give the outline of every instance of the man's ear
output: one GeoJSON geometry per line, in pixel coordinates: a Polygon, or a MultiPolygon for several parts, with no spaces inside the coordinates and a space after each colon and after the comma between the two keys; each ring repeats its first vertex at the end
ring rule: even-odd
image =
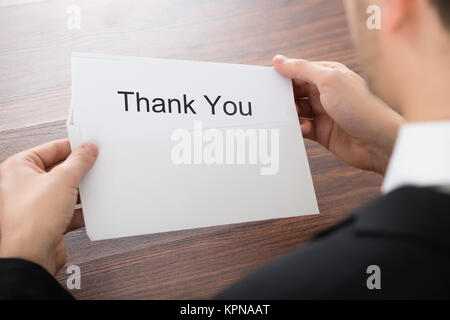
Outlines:
{"type": "Polygon", "coordinates": [[[404,27],[414,19],[416,18],[417,13],[417,9],[420,7],[418,2],[423,0],[383,0],[382,17],[382,29],[388,33],[397,32],[404,27]]]}

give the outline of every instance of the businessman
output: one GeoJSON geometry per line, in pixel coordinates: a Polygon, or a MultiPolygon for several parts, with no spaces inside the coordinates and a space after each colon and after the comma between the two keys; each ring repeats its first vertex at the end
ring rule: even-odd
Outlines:
{"type": "MultiPolygon", "coordinates": [[[[341,64],[334,62],[314,62],[275,56],[273,65],[284,76],[292,78],[300,117],[314,120],[300,120],[303,136],[318,142],[352,166],[384,174],[381,197],[352,213],[349,218],[318,236],[307,245],[256,271],[218,295],[218,299],[377,298],[450,298],[450,9],[450,0],[346,0],[346,10],[367,82],[341,64]],[[382,15],[382,30],[370,30],[366,24],[366,8],[373,4],[380,7],[382,15]],[[368,270],[381,277],[369,279],[368,270]]],[[[79,182],[95,162],[99,150],[88,142],[71,153],[67,140],[49,143],[13,156],[0,166],[0,298],[72,298],[52,276],[65,264],[64,233],[83,225],[82,215],[73,212],[79,182]]]]}

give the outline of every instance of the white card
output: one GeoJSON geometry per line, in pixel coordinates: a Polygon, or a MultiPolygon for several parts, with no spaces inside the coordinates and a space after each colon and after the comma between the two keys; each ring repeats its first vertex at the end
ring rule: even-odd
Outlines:
{"type": "Polygon", "coordinates": [[[91,240],[95,240],[210,226],[319,213],[295,106],[291,81],[281,76],[271,67],[100,55],[75,52],[72,56],[72,103],[68,123],[68,131],[72,149],[84,141],[95,142],[99,148],[99,156],[94,166],[80,184],[80,193],[87,232],[91,240]]]}

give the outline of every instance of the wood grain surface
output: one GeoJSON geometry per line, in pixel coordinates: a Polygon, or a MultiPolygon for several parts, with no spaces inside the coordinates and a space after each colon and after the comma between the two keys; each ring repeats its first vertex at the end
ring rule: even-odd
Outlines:
{"type": "MultiPolygon", "coordinates": [[[[68,0],[38,1],[17,0],[0,2],[0,161],[19,151],[53,139],[66,137],[65,123],[70,97],[70,55],[74,51],[264,65],[270,65],[272,57],[277,53],[314,60],[336,60],[344,63],[354,70],[359,71],[341,0],[230,0],[116,1],[104,0],[87,1],[68,0]],[[68,7],[76,4],[81,10],[81,29],[67,28],[68,7]]],[[[377,196],[381,180],[380,176],[351,168],[336,158],[318,144],[308,141],[306,145],[321,214],[317,216],[292,218],[214,227],[94,242],[90,242],[84,230],[75,231],[65,237],[68,254],[68,265],[76,264],[82,269],[81,289],[69,291],[78,299],[185,299],[208,298],[257,267],[301,246],[316,233],[332,225],[347,215],[352,209],[377,196]]],[[[66,266],[56,277],[66,288],[66,266]]]]}

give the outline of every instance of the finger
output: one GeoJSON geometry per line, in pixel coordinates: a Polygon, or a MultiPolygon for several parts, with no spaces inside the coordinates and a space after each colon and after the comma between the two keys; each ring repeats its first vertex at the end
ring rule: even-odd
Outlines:
{"type": "Polygon", "coordinates": [[[64,161],[59,161],[54,164],[46,167],[45,169],[48,173],[49,172],[54,168],[56,167],[64,161]]]}
{"type": "Polygon", "coordinates": [[[76,209],[73,214],[72,219],[67,228],[65,232],[66,233],[76,230],[80,228],[85,227],[85,223],[83,214],[82,209],[76,209]]]}
{"type": "Polygon", "coordinates": [[[332,61],[318,61],[313,63],[324,67],[340,69],[349,69],[343,64],[338,62],[332,61]]]}
{"type": "Polygon", "coordinates": [[[293,83],[294,95],[296,99],[307,97],[309,97],[310,93],[310,84],[306,82],[297,82],[293,81],[293,83]]]}
{"type": "Polygon", "coordinates": [[[42,169],[48,168],[54,165],[59,162],[65,160],[69,156],[70,152],[70,145],[69,140],[65,139],[59,140],[52,141],[36,147],[27,151],[32,153],[38,157],[42,163],[43,167],[42,169]]]}
{"type": "Polygon", "coordinates": [[[309,99],[304,98],[302,99],[298,99],[296,100],[298,116],[304,118],[314,118],[314,113],[309,99]]]}
{"type": "Polygon", "coordinates": [[[312,122],[308,120],[300,120],[300,124],[303,137],[308,139],[316,141],[314,126],[312,122]]]}
{"type": "Polygon", "coordinates": [[[300,59],[289,59],[282,55],[278,55],[273,58],[273,63],[276,70],[286,77],[291,78],[297,83],[307,82],[315,84],[319,82],[322,77],[325,70],[322,66],[300,59]]]}
{"type": "Polygon", "coordinates": [[[82,178],[89,170],[93,165],[97,157],[98,153],[98,149],[94,144],[90,143],[85,143],[74,150],[64,162],[60,165],[52,170],[52,173],[64,176],[62,177],[75,187],[79,187],[78,186],[82,178]]]}

